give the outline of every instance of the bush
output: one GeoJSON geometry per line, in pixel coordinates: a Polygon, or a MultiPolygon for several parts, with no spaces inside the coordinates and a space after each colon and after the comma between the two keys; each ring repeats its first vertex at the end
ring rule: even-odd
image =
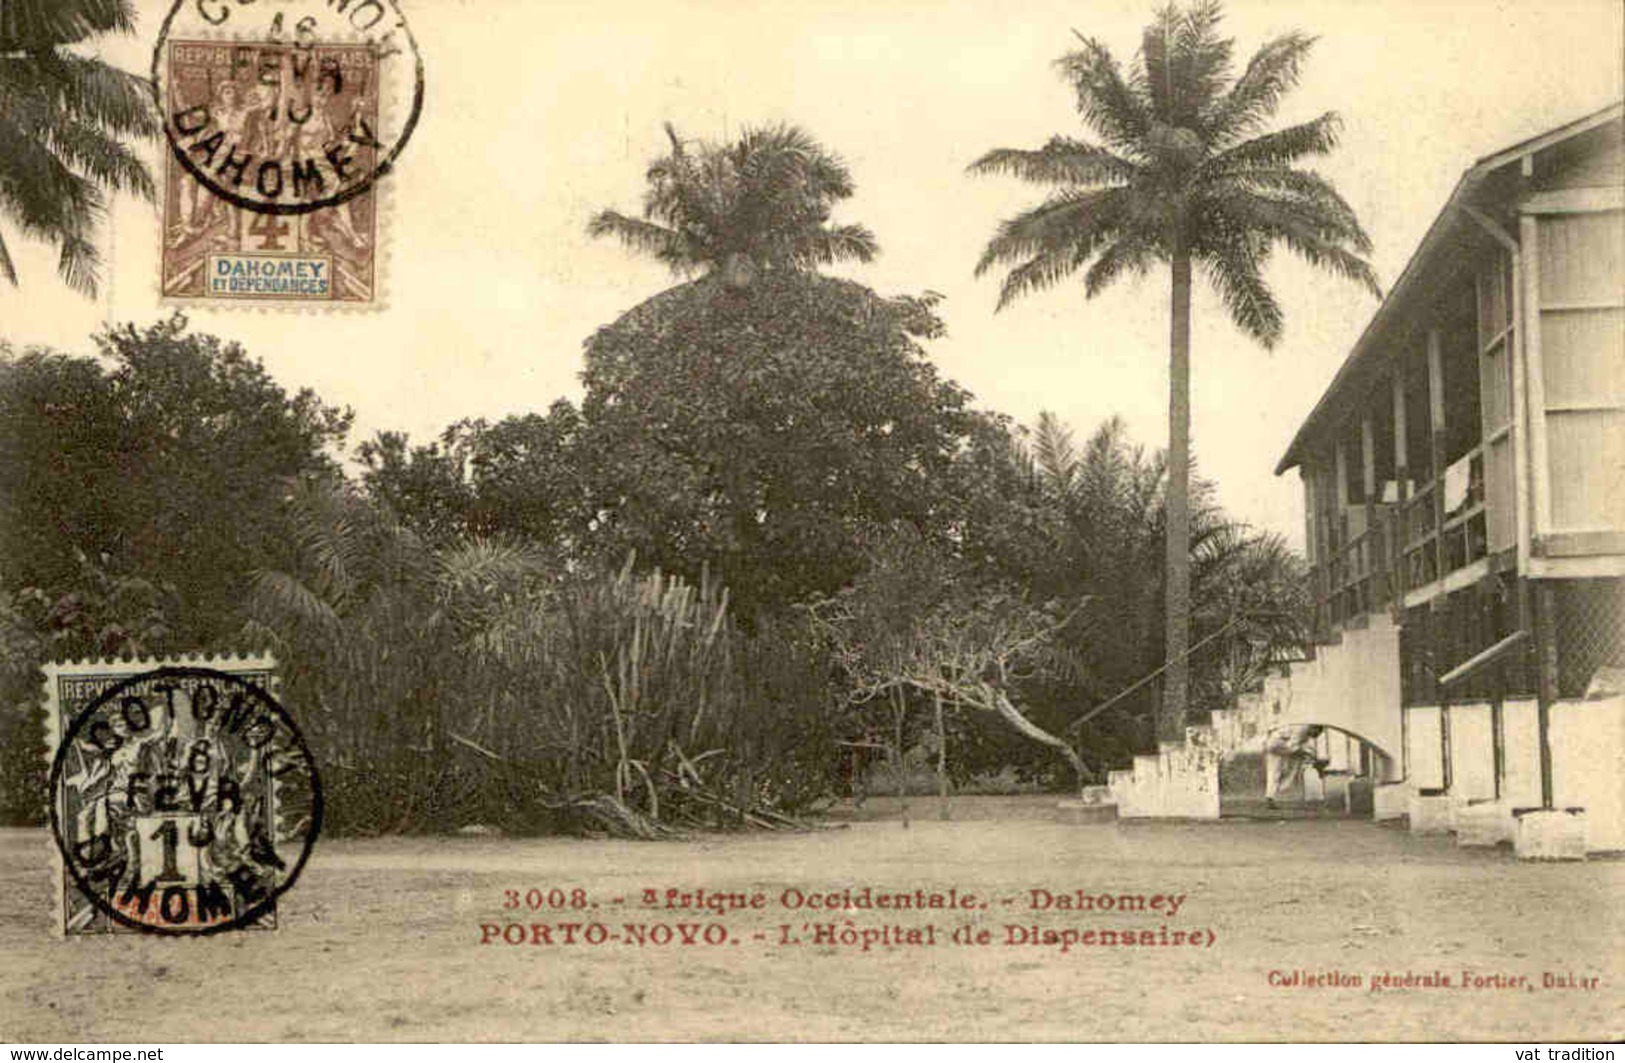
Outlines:
{"type": "Polygon", "coordinates": [[[344,832],[447,830],[478,822],[511,830],[606,831],[648,837],[677,826],[771,824],[827,795],[834,747],[828,724],[828,670],[823,658],[794,630],[763,623],[747,636],[731,620],[726,590],[706,576],[696,585],[658,573],[635,576],[630,561],[617,572],[581,570],[564,575],[532,548],[474,540],[435,549],[352,491],[308,484],[291,496],[299,538],[288,570],[258,573],[247,637],[269,643],[281,659],[285,694],[302,721],[327,781],[330,827],[344,832]]]}

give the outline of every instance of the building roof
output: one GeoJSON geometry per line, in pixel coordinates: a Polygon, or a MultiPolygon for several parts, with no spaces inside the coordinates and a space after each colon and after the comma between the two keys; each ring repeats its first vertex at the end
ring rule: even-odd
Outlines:
{"type": "Polygon", "coordinates": [[[1382,347],[1418,300],[1430,293],[1428,279],[1449,251],[1462,225],[1471,225],[1468,212],[1473,207],[1475,195],[1489,176],[1547,149],[1625,116],[1625,100],[1483,157],[1464,172],[1440,214],[1435,219],[1396,282],[1360,336],[1327,389],[1298,430],[1275,469],[1277,476],[1302,463],[1311,444],[1334,426],[1340,412],[1347,407],[1352,392],[1369,382],[1374,371],[1382,366],[1382,347]]]}

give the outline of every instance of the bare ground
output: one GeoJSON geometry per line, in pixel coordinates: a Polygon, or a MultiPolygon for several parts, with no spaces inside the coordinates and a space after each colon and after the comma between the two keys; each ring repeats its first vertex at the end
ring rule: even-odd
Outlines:
{"type": "Polygon", "coordinates": [[[280,930],[184,940],[132,935],[66,941],[53,934],[47,834],[0,830],[0,1040],[19,1042],[702,1040],[1292,1040],[1613,1040],[1625,1035],[1625,861],[1520,865],[1505,851],[1473,851],[1366,822],[1327,820],[1076,826],[1049,821],[1054,798],[955,799],[955,822],[938,822],[933,801],[915,798],[912,827],[882,818],[894,805],[878,798],[842,829],[812,833],[719,836],[669,843],[487,838],[323,840],[298,886],[283,898],[280,930]],[[593,922],[618,930],[626,923],[725,923],[727,945],[481,945],[481,924],[593,922]],[[786,912],[777,906],[785,888],[832,889],[869,884],[891,891],[958,888],[992,900],[972,913],[786,912]],[[1005,927],[1213,930],[1213,948],[1005,946],[1005,927]],[[1031,889],[1188,896],[1177,915],[1030,912],[1031,889]],[[813,944],[803,922],[936,925],[939,944],[870,949],[813,944]],[[769,908],[724,916],[639,909],[640,890],[670,887],[766,892],[769,908]],[[598,911],[505,911],[503,890],[585,889],[598,911]],[[1360,988],[1272,988],[1270,971],[1339,972],[1362,979],[1360,988]],[[1370,991],[1373,973],[1444,972],[1458,986],[1370,991]],[[1528,989],[1458,988],[1462,971],[1529,977],[1528,989]],[[989,946],[953,946],[942,938],[962,923],[993,932],[989,946]],[[1597,979],[1593,989],[1542,988],[1545,974],[1597,979]],[[780,922],[808,940],[799,946],[775,944],[780,922]]]}

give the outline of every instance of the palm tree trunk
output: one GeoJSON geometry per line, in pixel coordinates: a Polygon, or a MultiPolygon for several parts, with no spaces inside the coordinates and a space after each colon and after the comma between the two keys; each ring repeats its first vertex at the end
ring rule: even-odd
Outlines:
{"type": "Polygon", "coordinates": [[[1173,256],[1171,268],[1171,338],[1170,349],[1168,480],[1166,509],[1165,636],[1165,669],[1161,710],[1158,715],[1158,739],[1183,741],[1187,709],[1190,596],[1189,542],[1190,536],[1189,490],[1191,264],[1188,253],[1179,248],[1173,256]]]}

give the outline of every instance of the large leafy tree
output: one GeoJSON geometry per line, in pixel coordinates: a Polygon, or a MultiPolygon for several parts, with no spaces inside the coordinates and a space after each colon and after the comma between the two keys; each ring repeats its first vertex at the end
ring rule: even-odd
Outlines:
{"type": "MultiPolygon", "coordinates": [[[[127,141],[155,136],[161,128],[145,81],[97,59],[74,54],[69,47],[107,33],[134,30],[129,0],[9,0],[0,7],[0,217],[8,218],[26,236],[47,241],[59,247],[59,274],[72,287],[89,295],[96,291],[99,257],[94,236],[110,192],[130,191],[150,200],[155,196],[151,174],[127,141]]],[[[0,231],[0,274],[15,285],[19,279],[3,235],[0,231]]]]}
{"type": "Polygon", "coordinates": [[[733,284],[744,284],[760,270],[808,268],[843,260],[871,261],[877,249],[873,234],[861,225],[830,223],[832,205],[853,195],[853,182],[845,163],[796,126],[747,128],[734,143],[686,145],[670,124],[666,126],[672,152],[649,165],[642,218],[604,209],[589,224],[590,235],[618,237],[627,246],[665,262],[676,273],[721,271],[733,284]]]}
{"type": "Polygon", "coordinates": [[[1192,272],[1200,268],[1241,330],[1271,348],[1282,334],[1282,312],[1264,277],[1271,250],[1281,244],[1311,264],[1379,291],[1366,256],[1371,246],[1351,207],[1323,177],[1297,163],[1330,152],[1338,141],[1339,119],[1330,111],[1310,121],[1270,131],[1267,127],[1283,96],[1293,87],[1315,39],[1297,32],[1283,35],[1260,47],[1239,76],[1232,77],[1232,41],[1220,36],[1221,7],[1211,0],[1200,0],[1185,11],[1172,4],[1160,9],[1144,32],[1137,63],[1126,73],[1103,43],[1089,38],[1059,61],[1060,71],[1076,92],[1078,113],[1099,141],[1057,136],[1037,150],[995,149],[971,164],[972,173],[1011,175],[1055,189],[1042,203],[1000,223],[977,265],[977,274],[1007,266],[998,307],[1083,272],[1084,293],[1091,298],[1120,278],[1166,265],[1171,288],[1165,669],[1161,737],[1182,738],[1187,701],[1190,618],[1189,392],[1192,272]]]}
{"type": "Polygon", "coordinates": [[[963,389],[937,376],[918,341],[939,334],[941,325],[923,299],[882,297],[853,282],[793,272],[763,276],[743,291],[707,277],[656,296],[594,335],[587,344],[582,428],[574,448],[593,498],[587,542],[610,560],[635,550],[641,562],[697,579],[704,568],[724,578],[744,616],[838,589],[862,567],[861,532],[871,524],[905,520],[932,536],[949,534],[956,502],[951,485],[958,453],[978,420],[963,389]]]}
{"type": "Polygon", "coordinates": [[[288,481],[301,478],[336,479],[340,470],[328,451],[344,440],[350,412],[326,405],[310,390],[288,393],[241,346],[188,330],[184,317],[177,315],[148,327],[118,326],[95,337],[105,363],[34,350],[13,358],[0,350],[0,512],[26,515],[26,520],[0,521],[0,587],[40,589],[53,603],[78,592],[86,602],[112,598],[90,594],[85,573],[97,570],[114,580],[141,579],[160,589],[172,588],[183,605],[172,614],[175,642],[198,648],[231,635],[252,569],[276,563],[289,539],[286,504],[288,481]]]}
{"type": "Polygon", "coordinates": [[[493,536],[526,541],[562,556],[580,552],[593,521],[591,470],[604,461],[588,454],[580,439],[585,425],[578,410],[567,400],[559,399],[543,414],[514,415],[493,423],[471,418],[449,426],[434,443],[414,445],[401,433],[383,432],[361,445],[362,482],[371,498],[386,505],[402,522],[432,542],[443,543],[465,535],[493,536]]]}
{"type": "Polygon", "coordinates": [[[590,233],[613,236],[681,272],[705,274],[643,303],[588,340],[581,428],[565,435],[590,496],[581,514],[591,547],[613,559],[635,550],[641,562],[696,578],[704,569],[723,577],[745,615],[837,589],[861,568],[859,534],[869,523],[906,520],[924,529],[946,530],[944,478],[973,423],[965,391],[937,377],[918,342],[942,334],[932,296],[885,298],[857,284],[818,276],[816,267],[843,259],[869,260],[877,248],[867,228],[830,222],[832,206],[853,193],[852,179],[842,161],[796,127],[748,128],[734,143],[688,145],[668,126],[672,152],[650,164],[643,219],[604,210],[591,221],[590,233]]]}

